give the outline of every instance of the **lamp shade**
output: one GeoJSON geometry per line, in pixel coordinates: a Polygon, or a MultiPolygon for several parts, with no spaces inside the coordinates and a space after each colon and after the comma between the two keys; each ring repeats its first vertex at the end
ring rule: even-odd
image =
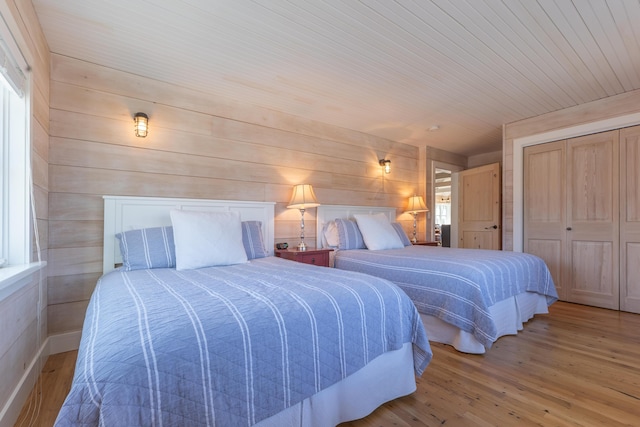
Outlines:
{"type": "Polygon", "coordinates": [[[289,204],[287,208],[305,209],[319,206],[321,204],[318,203],[311,184],[300,184],[294,186],[293,193],[289,204]]]}
{"type": "Polygon", "coordinates": [[[416,212],[424,212],[429,211],[429,210],[423,200],[422,196],[415,196],[415,195],[411,197],[410,196],[407,208],[405,212],[415,213],[416,212]]]}

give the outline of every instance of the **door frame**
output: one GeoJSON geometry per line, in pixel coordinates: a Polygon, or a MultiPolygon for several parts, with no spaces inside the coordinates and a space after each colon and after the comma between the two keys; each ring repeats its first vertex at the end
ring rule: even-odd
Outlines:
{"type": "Polygon", "coordinates": [[[513,139],[513,251],[522,253],[524,244],[524,197],[523,193],[524,185],[524,148],[528,146],[595,133],[607,131],[636,125],[640,125],[640,113],[635,113],[564,128],[542,133],[513,139]]]}

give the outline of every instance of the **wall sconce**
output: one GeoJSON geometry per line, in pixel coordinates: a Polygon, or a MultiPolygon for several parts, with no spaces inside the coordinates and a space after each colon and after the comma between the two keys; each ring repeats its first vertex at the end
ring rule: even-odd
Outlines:
{"type": "Polygon", "coordinates": [[[146,137],[148,132],[148,116],[144,113],[139,112],[135,114],[134,118],[135,126],[134,124],[135,134],[138,137],[146,137]]]}
{"type": "Polygon", "coordinates": [[[386,159],[380,159],[379,161],[379,165],[383,167],[386,174],[389,174],[390,172],[390,165],[391,161],[386,159]]]}
{"type": "Polygon", "coordinates": [[[305,251],[307,247],[304,241],[304,213],[306,208],[316,207],[320,205],[317,201],[311,184],[300,184],[294,186],[293,193],[289,204],[286,208],[295,208],[300,210],[301,216],[301,223],[300,242],[297,247],[299,251],[305,251]]]}
{"type": "Polygon", "coordinates": [[[412,244],[417,242],[416,232],[417,224],[417,214],[420,212],[428,212],[429,210],[423,200],[422,196],[417,196],[415,195],[411,197],[410,196],[407,208],[404,213],[411,213],[414,218],[413,227],[412,244]]]}

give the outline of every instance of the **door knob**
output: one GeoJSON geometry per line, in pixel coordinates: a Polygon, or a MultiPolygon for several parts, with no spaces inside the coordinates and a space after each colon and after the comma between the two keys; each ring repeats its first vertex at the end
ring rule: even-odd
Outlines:
{"type": "Polygon", "coordinates": [[[495,225],[488,227],[484,227],[484,229],[496,229],[499,227],[496,225],[495,225]]]}

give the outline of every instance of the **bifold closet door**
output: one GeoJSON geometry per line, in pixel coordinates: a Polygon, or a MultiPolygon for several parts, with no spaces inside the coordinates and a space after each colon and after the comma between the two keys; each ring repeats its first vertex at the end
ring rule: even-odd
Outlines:
{"type": "Polygon", "coordinates": [[[628,312],[640,313],[640,125],[620,130],[620,185],[621,203],[620,226],[620,309],[628,312]]]}
{"type": "Polygon", "coordinates": [[[568,266],[570,277],[568,301],[619,310],[619,131],[615,130],[571,139],[567,141],[567,242],[569,246],[570,262],[568,266]]]}
{"type": "Polygon", "coordinates": [[[616,130],[525,148],[525,225],[525,251],[538,255],[545,260],[552,273],[561,300],[618,310],[620,305],[619,212],[619,131],[616,130]]]}
{"type": "Polygon", "coordinates": [[[567,300],[568,294],[567,288],[564,284],[566,279],[563,275],[563,265],[567,262],[566,247],[566,211],[565,168],[566,140],[526,147],[524,153],[524,251],[538,256],[543,259],[549,268],[561,300],[567,300]]]}

